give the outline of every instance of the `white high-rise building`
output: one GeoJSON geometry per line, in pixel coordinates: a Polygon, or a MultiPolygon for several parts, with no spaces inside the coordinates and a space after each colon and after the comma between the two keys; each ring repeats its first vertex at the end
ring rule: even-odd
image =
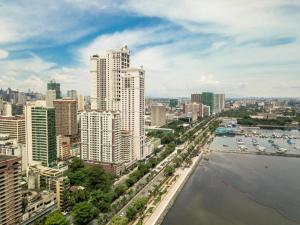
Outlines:
{"type": "Polygon", "coordinates": [[[143,149],[144,149],[145,131],[145,120],[144,116],[145,112],[144,87],[144,79],[145,71],[141,68],[138,69],[134,68],[129,68],[121,70],[121,102],[122,106],[121,111],[121,117],[122,129],[131,132],[133,141],[132,144],[133,150],[132,148],[134,159],[139,160],[145,157],[143,149]]]}
{"type": "Polygon", "coordinates": [[[119,175],[120,171],[119,165],[121,162],[121,126],[120,115],[118,112],[110,111],[99,111],[93,110],[91,111],[85,111],[80,113],[81,133],[81,156],[83,160],[93,163],[98,163],[102,165],[106,169],[119,175]]]}
{"type": "Polygon", "coordinates": [[[119,50],[108,50],[105,56],[94,55],[90,57],[91,66],[90,71],[92,82],[91,105],[91,109],[106,110],[120,110],[121,106],[121,83],[120,79],[121,73],[121,69],[129,68],[129,63],[130,53],[128,48],[125,46],[119,50]]]}
{"type": "MultiPolygon", "coordinates": [[[[95,110],[110,111],[119,111],[121,115],[121,129],[130,133],[132,140],[132,144],[128,151],[133,151],[128,154],[122,154],[125,155],[132,155],[134,160],[139,160],[143,158],[143,146],[145,136],[144,119],[144,115],[145,111],[144,106],[144,69],[130,69],[130,50],[125,46],[119,50],[108,50],[105,56],[92,55],[90,59],[91,65],[90,71],[92,82],[91,105],[91,109],[95,110]]],[[[121,151],[125,152],[125,147],[123,146],[121,151]]],[[[129,141],[125,141],[121,143],[126,143],[129,141]]],[[[128,139],[128,135],[126,135],[126,139],[128,139]]]]}

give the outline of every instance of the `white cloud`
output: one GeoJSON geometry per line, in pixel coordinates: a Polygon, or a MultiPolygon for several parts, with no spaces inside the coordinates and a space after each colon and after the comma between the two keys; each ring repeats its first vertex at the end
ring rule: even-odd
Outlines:
{"type": "Polygon", "coordinates": [[[93,40],[92,42],[76,51],[76,54],[79,54],[81,62],[87,64],[90,56],[94,54],[105,54],[107,50],[112,49],[118,49],[125,45],[129,46],[134,53],[137,49],[137,53],[141,49],[147,49],[149,45],[158,45],[172,41],[180,39],[184,34],[180,31],[174,31],[171,27],[167,26],[155,26],[157,27],[152,27],[135,29],[125,30],[121,32],[115,32],[113,33],[100,35],[93,40]]]}
{"type": "Polygon", "coordinates": [[[4,59],[8,57],[9,54],[10,53],[2,49],[0,49],[0,59],[4,59]]]}
{"type": "Polygon", "coordinates": [[[204,84],[205,85],[214,84],[218,84],[221,82],[217,80],[216,80],[214,75],[213,74],[210,74],[206,75],[202,75],[198,81],[198,83],[202,85],[204,84]]]}
{"type": "Polygon", "coordinates": [[[271,33],[276,34],[289,30],[291,34],[298,33],[297,29],[298,25],[294,21],[299,20],[299,13],[289,14],[282,12],[284,7],[289,6],[291,7],[300,6],[300,2],[293,0],[267,0],[263,1],[259,0],[229,0],[225,1],[221,0],[200,0],[196,1],[192,0],[187,0],[183,1],[179,0],[158,0],[146,1],[132,0],[124,3],[124,8],[134,11],[142,15],[166,18],[167,19],[182,25],[194,32],[211,32],[229,35],[260,36],[264,36],[271,33]]]}
{"type": "Polygon", "coordinates": [[[95,31],[95,30],[86,19],[88,18],[86,14],[92,15],[96,12],[101,12],[111,5],[108,0],[96,1],[82,1],[78,0],[74,1],[66,0],[41,1],[37,0],[30,0],[26,1],[7,1],[0,4],[0,44],[12,45],[18,43],[23,43],[32,40],[27,44],[31,45],[34,41],[34,45],[50,45],[54,43],[64,43],[76,40],[90,33],[95,31]],[[102,6],[106,4],[106,8],[102,6]]]}
{"type": "Polygon", "coordinates": [[[19,77],[9,76],[0,76],[0,80],[1,88],[6,88],[10,87],[21,91],[27,91],[28,89],[41,92],[42,93],[46,92],[45,91],[46,85],[44,81],[40,76],[34,75],[28,75],[30,76],[23,78],[25,79],[20,79],[19,77]]]}
{"type": "Polygon", "coordinates": [[[17,88],[21,90],[28,90],[28,88],[38,91],[43,92],[45,91],[47,78],[48,78],[51,71],[57,65],[52,62],[47,62],[35,55],[31,55],[33,56],[24,59],[6,60],[0,61],[0,83],[2,88],[9,87],[17,88]]]}

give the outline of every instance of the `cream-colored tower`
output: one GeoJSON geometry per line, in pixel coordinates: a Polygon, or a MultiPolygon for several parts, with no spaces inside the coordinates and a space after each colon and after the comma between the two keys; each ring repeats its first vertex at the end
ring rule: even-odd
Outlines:
{"type": "MultiPolygon", "coordinates": [[[[90,71],[92,82],[91,105],[92,110],[111,111],[119,111],[121,115],[121,127],[122,131],[126,132],[126,141],[128,138],[128,132],[131,137],[131,141],[130,148],[128,148],[129,154],[123,154],[127,156],[132,156],[132,160],[139,160],[143,158],[143,148],[145,135],[144,122],[144,69],[135,69],[129,68],[130,64],[130,52],[126,45],[124,47],[118,50],[111,50],[107,51],[105,56],[94,55],[90,57],[91,65],[90,71]]],[[[127,150],[123,145],[123,153],[127,150]]]]}
{"type": "Polygon", "coordinates": [[[138,69],[134,68],[130,68],[121,70],[121,101],[122,105],[121,112],[121,117],[122,129],[130,132],[132,136],[132,146],[133,156],[134,160],[139,160],[145,158],[144,151],[145,130],[144,121],[145,108],[144,91],[144,78],[145,72],[142,68],[138,69]]]}
{"type": "Polygon", "coordinates": [[[105,56],[94,55],[90,57],[90,71],[92,84],[91,101],[91,108],[99,110],[120,110],[121,106],[121,93],[120,70],[123,69],[128,68],[129,66],[130,53],[126,45],[119,50],[108,50],[105,56]]]}

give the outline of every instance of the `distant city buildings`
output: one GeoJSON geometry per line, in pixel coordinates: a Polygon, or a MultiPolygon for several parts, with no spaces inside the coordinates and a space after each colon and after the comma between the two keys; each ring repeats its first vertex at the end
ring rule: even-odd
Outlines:
{"type": "Polygon", "coordinates": [[[201,94],[191,94],[191,102],[194,103],[202,103],[201,98],[201,94]]]}
{"type": "Polygon", "coordinates": [[[179,102],[178,99],[170,99],[169,106],[170,108],[174,108],[178,107],[179,102]]]}
{"type": "Polygon", "coordinates": [[[60,83],[57,83],[54,79],[50,81],[47,85],[47,90],[55,90],[56,94],[56,99],[61,99],[62,95],[61,97],[60,83]]]}
{"type": "Polygon", "coordinates": [[[8,102],[14,105],[20,104],[22,105],[26,103],[26,101],[29,101],[38,100],[42,98],[42,95],[39,93],[31,92],[29,89],[28,92],[22,92],[15,90],[11,90],[13,89],[9,88],[6,90],[0,89],[0,100],[1,98],[3,102],[8,102]]]}
{"type": "Polygon", "coordinates": [[[210,106],[210,112],[211,114],[215,113],[216,109],[215,111],[216,105],[215,94],[211,92],[204,92],[201,94],[201,98],[202,104],[203,104],[207,106],[210,106]]]}
{"type": "Polygon", "coordinates": [[[203,117],[203,104],[194,102],[190,103],[187,103],[183,105],[183,111],[186,116],[190,116],[191,117],[193,122],[197,121],[198,119],[203,117]]]}
{"type": "Polygon", "coordinates": [[[67,97],[74,100],[77,100],[77,91],[75,90],[67,90],[67,97]]]}

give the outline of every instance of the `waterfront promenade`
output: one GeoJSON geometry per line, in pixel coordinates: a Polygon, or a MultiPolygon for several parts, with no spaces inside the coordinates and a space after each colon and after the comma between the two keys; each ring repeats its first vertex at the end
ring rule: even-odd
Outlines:
{"type": "Polygon", "coordinates": [[[190,167],[186,168],[180,168],[175,172],[174,176],[178,175],[178,177],[176,181],[171,186],[168,191],[163,197],[162,199],[155,208],[152,214],[144,219],[144,223],[142,224],[149,225],[158,225],[162,222],[170,207],[171,207],[177,196],[196,167],[201,159],[204,153],[203,150],[198,156],[192,159],[192,163],[190,167]]]}

